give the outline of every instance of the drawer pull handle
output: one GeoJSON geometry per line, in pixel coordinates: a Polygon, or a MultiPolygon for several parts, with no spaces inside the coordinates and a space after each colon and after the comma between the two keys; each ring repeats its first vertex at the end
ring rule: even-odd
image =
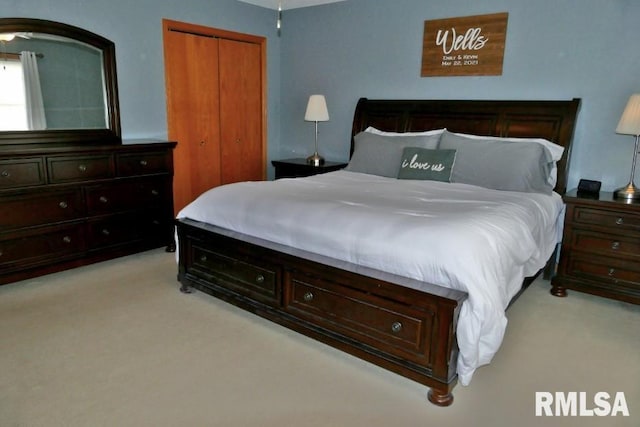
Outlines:
{"type": "Polygon", "coordinates": [[[64,236],[62,240],[63,240],[64,243],[71,243],[71,238],[68,236],[64,236]]]}
{"type": "Polygon", "coordinates": [[[262,275],[260,274],[256,276],[255,281],[256,283],[260,284],[264,283],[265,279],[266,278],[262,275]]]}
{"type": "Polygon", "coordinates": [[[618,217],[615,222],[617,225],[621,225],[625,222],[624,221],[622,217],[618,217]]]}
{"type": "Polygon", "coordinates": [[[3,251],[1,249],[0,251],[0,257],[4,256],[3,255],[3,251]]]}
{"type": "Polygon", "coordinates": [[[101,233],[105,236],[109,236],[110,235],[110,231],[107,229],[102,229],[101,233]]]}
{"type": "Polygon", "coordinates": [[[10,172],[6,170],[4,170],[1,172],[1,176],[6,178],[11,176],[10,172]]]}
{"type": "Polygon", "coordinates": [[[205,255],[201,255],[200,257],[200,261],[202,262],[206,262],[207,260],[207,256],[205,255]]]}
{"type": "Polygon", "coordinates": [[[108,198],[105,196],[101,196],[100,195],[99,200],[102,203],[106,203],[108,202],[108,198]]]}
{"type": "Polygon", "coordinates": [[[60,208],[65,209],[69,206],[68,205],[65,201],[60,201],[62,202],[58,202],[60,203],[58,204],[60,208]]]}
{"type": "Polygon", "coordinates": [[[391,330],[392,332],[397,334],[398,333],[402,330],[402,323],[400,322],[394,322],[391,326],[391,330]]]}
{"type": "Polygon", "coordinates": [[[81,165],[78,166],[78,170],[82,172],[85,172],[87,169],[86,165],[81,164],[81,165]]]}
{"type": "Polygon", "coordinates": [[[608,276],[613,277],[615,273],[615,269],[613,268],[609,268],[608,275],[608,276]]]}
{"type": "Polygon", "coordinates": [[[140,160],[139,164],[142,166],[147,166],[147,164],[148,164],[146,160],[140,160]]]}
{"type": "Polygon", "coordinates": [[[313,301],[314,297],[314,294],[311,292],[307,292],[303,295],[303,299],[305,302],[309,302],[313,301]]]}
{"type": "Polygon", "coordinates": [[[151,193],[153,196],[157,196],[159,195],[159,191],[155,189],[153,189],[152,191],[151,189],[151,193]]]}
{"type": "Polygon", "coordinates": [[[618,241],[614,241],[611,246],[612,250],[618,250],[620,247],[620,242],[618,241]]]}

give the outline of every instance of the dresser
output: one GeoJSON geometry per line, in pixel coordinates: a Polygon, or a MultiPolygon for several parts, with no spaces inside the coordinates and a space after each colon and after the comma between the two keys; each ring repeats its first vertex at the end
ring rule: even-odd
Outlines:
{"type": "Polygon", "coordinates": [[[595,196],[579,196],[574,189],[565,195],[566,210],[560,260],[557,273],[552,279],[551,294],[562,297],[567,295],[567,288],[640,305],[640,201],[633,203],[627,203],[623,200],[614,199],[611,192],[602,192],[595,196]]]}
{"type": "Polygon", "coordinates": [[[163,246],[173,245],[173,208],[172,187],[174,142],[130,141],[124,144],[28,145],[4,147],[0,151],[0,285],[74,267],[163,246]]]}
{"type": "Polygon", "coordinates": [[[275,168],[275,179],[303,177],[330,172],[342,169],[346,167],[348,163],[326,161],[323,165],[315,166],[308,164],[305,159],[301,158],[291,158],[293,159],[277,160],[272,161],[272,164],[275,168]]]}

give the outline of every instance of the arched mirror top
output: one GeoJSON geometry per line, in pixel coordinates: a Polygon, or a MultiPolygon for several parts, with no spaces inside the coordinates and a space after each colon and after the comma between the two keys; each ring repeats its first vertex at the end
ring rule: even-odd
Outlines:
{"type": "Polygon", "coordinates": [[[4,119],[0,116],[0,145],[44,143],[74,143],[120,144],[121,140],[114,43],[105,38],[80,28],[53,21],[23,18],[0,18],[0,110],[4,119]]]}

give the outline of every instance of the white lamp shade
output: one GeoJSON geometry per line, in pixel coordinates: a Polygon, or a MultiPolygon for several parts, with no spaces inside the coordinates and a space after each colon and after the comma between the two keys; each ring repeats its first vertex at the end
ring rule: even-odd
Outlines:
{"type": "Polygon", "coordinates": [[[616,129],[616,133],[639,136],[640,134],[640,94],[632,94],[626,106],[618,125],[616,129]]]}
{"type": "Polygon", "coordinates": [[[322,95],[311,95],[308,101],[307,107],[304,119],[306,121],[329,121],[329,116],[326,103],[325,97],[322,95]]]}

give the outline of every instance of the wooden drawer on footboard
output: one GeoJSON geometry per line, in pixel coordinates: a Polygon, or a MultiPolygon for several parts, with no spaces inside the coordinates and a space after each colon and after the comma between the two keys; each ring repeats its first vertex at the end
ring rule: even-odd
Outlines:
{"type": "Polygon", "coordinates": [[[239,294],[264,303],[280,305],[281,288],[278,279],[280,270],[277,266],[258,261],[239,253],[222,253],[193,244],[190,248],[192,262],[189,271],[193,274],[239,294]]]}
{"type": "Polygon", "coordinates": [[[345,286],[316,277],[295,273],[287,275],[285,286],[285,310],[298,317],[311,322],[326,329],[357,340],[385,352],[419,364],[424,367],[431,368],[429,343],[433,334],[434,317],[436,308],[430,310],[426,307],[417,308],[370,292],[345,286]]]}

